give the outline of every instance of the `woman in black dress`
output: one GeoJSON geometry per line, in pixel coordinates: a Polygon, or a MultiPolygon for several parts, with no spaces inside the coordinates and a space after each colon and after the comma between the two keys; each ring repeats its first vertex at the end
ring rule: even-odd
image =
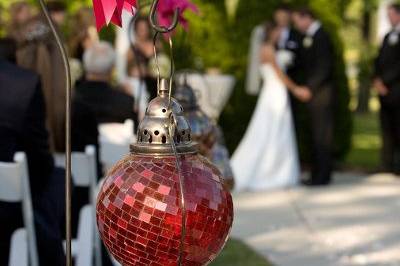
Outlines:
{"type": "MultiPolygon", "coordinates": [[[[128,75],[130,76],[139,78],[145,82],[147,89],[151,99],[157,96],[157,79],[151,74],[150,65],[150,61],[154,56],[154,51],[151,27],[147,18],[140,17],[135,20],[133,31],[134,29],[134,38],[135,40],[128,54],[128,75]]],[[[155,49],[160,50],[160,46],[158,42],[155,49]]]]}

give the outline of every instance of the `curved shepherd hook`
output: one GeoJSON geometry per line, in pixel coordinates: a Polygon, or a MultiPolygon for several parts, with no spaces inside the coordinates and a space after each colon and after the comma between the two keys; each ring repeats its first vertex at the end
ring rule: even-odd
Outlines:
{"type": "MultiPolygon", "coordinates": [[[[171,110],[171,115],[170,124],[168,125],[169,135],[171,141],[171,145],[174,152],[176,168],[178,173],[179,180],[180,194],[180,205],[182,209],[182,217],[181,221],[182,225],[181,230],[180,245],[179,249],[178,266],[182,265],[184,258],[184,242],[186,235],[186,221],[187,217],[186,208],[185,194],[184,187],[184,181],[181,166],[173,137],[173,133],[174,127],[177,123],[171,110]]],[[[178,24],[179,8],[174,11],[173,19],[171,25],[167,27],[158,25],[156,17],[157,7],[160,0],[154,0],[151,7],[149,18],[150,23],[152,27],[156,32],[153,40],[154,50],[154,54],[156,62],[158,74],[158,89],[160,86],[160,71],[158,63],[157,55],[156,44],[157,37],[159,33],[168,33],[174,30],[178,24]]],[[[171,36],[169,36],[170,55],[171,65],[171,70],[169,82],[169,109],[171,108],[172,82],[174,71],[173,46],[171,36]]]]}
{"type": "Polygon", "coordinates": [[[60,51],[62,58],[65,71],[66,81],[65,87],[66,91],[66,118],[65,122],[66,136],[66,158],[65,163],[66,167],[65,186],[65,196],[66,218],[66,266],[72,266],[71,249],[71,78],[69,62],[65,48],[50,16],[45,3],[44,0],[38,0],[45,17],[54,36],[57,44],[57,46],[60,51]]]}
{"type": "Polygon", "coordinates": [[[179,9],[179,8],[176,9],[174,13],[173,19],[171,25],[167,27],[158,25],[156,16],[156,12],[159,1],[160,0],[154,0],[151,7],[150,12],[150,18],[149,16],[150,23],[153,29],[160,33],[167,33],[173,31],[176,27],[178,23],[179,9]]]}

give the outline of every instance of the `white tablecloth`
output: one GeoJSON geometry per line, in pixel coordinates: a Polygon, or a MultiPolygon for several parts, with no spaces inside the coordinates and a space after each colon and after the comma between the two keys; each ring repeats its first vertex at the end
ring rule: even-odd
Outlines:
{"type": "MultiPolygon", "coordinates": [[[[211,118],[217,120],[223,110],[233,91],[234,86],[236,81],[232,75],[203,74],[188,74],[187,77],[188,82],[194,90],[198,98],[199,105],[204,112],[211,118]]],[[[182,78],[182,75],[178,78],[182,78]]]]}

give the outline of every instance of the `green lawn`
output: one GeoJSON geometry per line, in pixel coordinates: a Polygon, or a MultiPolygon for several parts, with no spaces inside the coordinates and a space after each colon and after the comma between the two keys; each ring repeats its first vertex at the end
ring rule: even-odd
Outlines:
{"type": "Polygon", "coordinates": [[[377,113],[370,113],[365,115],[355,114],[354,117],[354,129],[352,142],[353,146],[345,161],[345,167],[356,170],[370,171],[374,171],[378,169],[380,161],[380,151],[381,143],[379,123],[379,117],[377,113]]]}
{"type": "Polygon", "coordinates": [[[246,245],[241,242],[237,240],[232,239],[228,241],[228,242],[224,249],[216,260],[209,265],[212,266],[271,266],[271,264],[267,262],[264,258],[255,252],[246,245]]]}

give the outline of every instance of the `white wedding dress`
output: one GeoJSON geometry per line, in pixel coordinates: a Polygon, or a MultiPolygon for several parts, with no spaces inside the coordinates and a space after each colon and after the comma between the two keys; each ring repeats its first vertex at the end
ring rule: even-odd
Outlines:
{"type": "MultiPolygon", "coordinates": [[[[244,190],[265,190],[289,187],[297,184],[300,176],[297,145],[296,143],[289,97],[287,89],[276,73],[271,64],[265,63],[260,65],[260,70],[263,81],[263,86],[254,112],[249,125],[245,134],[237,149],[233,155],[231,161],[235,179],[235,188],[237,191],[244,190]]],[[[289,52],[283,50],[276,53],[277,63],[283,70],[290,63],[289,52]]]]}

